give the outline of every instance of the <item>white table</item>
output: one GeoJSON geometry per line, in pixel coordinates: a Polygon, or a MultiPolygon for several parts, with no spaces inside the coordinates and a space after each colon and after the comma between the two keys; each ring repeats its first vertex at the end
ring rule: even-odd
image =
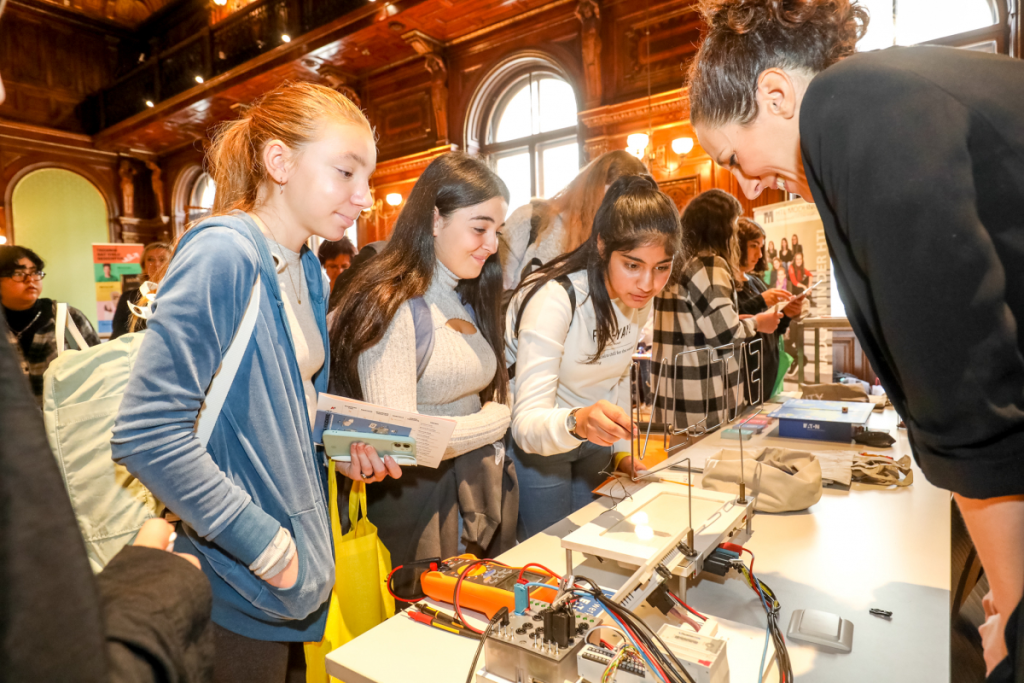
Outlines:
{"type": "MultiPolygon", "coordinates": [[[[931,486],[915,466],[915,484],[899,490],[854,484],[850,491],[825,488],[822,499],[808,511],[773,515],[759,514],[753,520],[753,536],[744,544],[756,554],[755,573],[775,591],[782,605],[781,626],[787,630],[793,609],[810,608],[833,612],[855,623],[852,653],[836,654],[787,638],[796,680],[809,682],[940,683],[949,679],[950,493],[931,486]],[[867,613],[873,606],[894,612],[890,622],[867,613]]],[[[428,628],[403,617],[395,617],[328,655],[327,672],[346,682],[464,682],[477,642],[428,628]]],[[[753,592],[740,581],[706,575],[688,591],[687,602],[703,613],[764,629],[765,615],[753,592]]],[[[595,502],[499,557],[512,566],[535,560],[563,572],[565,555],[559,539],[612,506],[607,498],[595,502]]],[[[574,555],[577,572],[614,588],[628,577],[629,571],[574,555]]],[[[891,449],[865,449],[898,457],[911,452],[904,432],[895,430],[895,412],[874,415],[870,424],[874,429],[889,429],[898,441],[891,449]]],[[[805,450],[852,449],[848,446],[761,436],[745,443],[744,448],[762,445],[786,446],[805,450]]],[[[736,448],[736,443],[712,434],[697,445],[736,448]]]]}

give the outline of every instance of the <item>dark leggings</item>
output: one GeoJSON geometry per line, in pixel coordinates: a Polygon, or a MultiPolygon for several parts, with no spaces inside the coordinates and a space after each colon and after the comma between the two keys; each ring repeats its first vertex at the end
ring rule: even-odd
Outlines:
{"type": "Polygon", "coordinates": [[[288,670],[289,642],[273,642],[257,640],[233,633],[216,624],[213,624],[215,655],[213,683],[285,683],[288,670]]]}

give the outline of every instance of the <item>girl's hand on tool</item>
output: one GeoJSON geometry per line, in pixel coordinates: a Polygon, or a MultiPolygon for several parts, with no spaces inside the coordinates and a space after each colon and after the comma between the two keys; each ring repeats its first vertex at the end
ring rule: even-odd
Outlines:
{"type": "Polygon", "coordinates": [[[637,434],[636,430],[632,427],[630,417],[621,407],[606,400],[601,400],[591,406],[583,408],[577,411],[576,416],[577,423],[575,435],[601,446],[610,446],[617,441],[631,438],[637,434]]]}
{"type": "Polygon", "coordinates": [[[646,465],[640,459],[633,456],[622,458],[617,467],[617,471],[629,474],[633,472],[640,472],[648,469],[646,465]]]}

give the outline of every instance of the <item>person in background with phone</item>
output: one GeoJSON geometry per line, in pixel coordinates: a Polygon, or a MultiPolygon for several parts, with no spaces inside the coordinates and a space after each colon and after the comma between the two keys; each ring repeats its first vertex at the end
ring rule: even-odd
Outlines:
{"type": "Polygon", "coordinates": [[[655,408],[655,420],[682,429],[695,425],[713,426],[737,409],[743,396],[739,354],[722,353],[733,358],[725,363],[729,371],[707,381],[706,369],[711,359],[708,353],[688,353],[676,361],[680,353],[704,347],[717,348],[733,344],[738,352],[740,343],[754,338],[759,333],[774,333],[783,314],[770,309],[752,316],[742,316],[738,308],[737,289],[746,279],[740,268],[736,222],[742,212],[742,206],[734,196],[718,188],[701,193],[687,205],[682,215],[683,265],[673,276],[672,281],[655,300],[654,365],[661,372],[661,360],[668,360],[655,408]]]}
{"type": "Polygon", "coordinates": [[[746,400],[752,403],[770,398],[778,378],[780,350],[779,339],[788,331],[790,320],[799,316],[802,309],[802,301],[794,299],[793,295],[783,289],[769,289],[758,273],[764,269],[765,259],[764,249],[765,235],[763,228],[751,219],[740,217],[737,221],[737,230],[740,258],[739,266],[745,281],[737,287],[738,307],[741,316],[753,316],[764,312],[775,306],[784,304],[783,315],[775,332],[770,333],[758,332],[758,336],[762,341],[759,358],[748,349],[748,357],[752,367],[760,367],[761,396],[751,396],[752,387],[746,387],[746,400]]]}
{"type": "Polygon", "coordinates": [[[395,567],[420,559],[458,555],[460,509],[467,520],[462,537],[480,553],[500,536],[498,526],[505,515],[504,503],[519,503],[502,494],[505,477],[502,440],[510,422],[507,371],[502,361],[501,318],[502,273],[497,254],[500,232],[505,222],[509,194],[504,182],[481,161],[462,153],[449,153],[436,158],[421,174],[399,216],[386,247],[347,276],[329,324],[333,360],[330,392],[399,410],[453,418],[457,424],[439,468],[399,468],[389,455],[382,460],[374,448],[353,444],[351,464],[337,463],[338,470],[355,481],[376,482],[367,487],[368,514],[395,567]],[[417,331],[411,299],[421,297],[429,311],[434,345],[421,375],[417,377],[417,331]],[[483,501],[490,514],[467,514],[483,501]]]}
{"type": "Polygon", "coordinates": [[[612,184],[597,212],[590,238],[581,247],[555,260],[526,278],[512,297],[505,323],[506,363],[514,364],[512,430],[514,455],[521,488],[520,541],[534,535],[595,499],[591,492],[616,465],[623,472],[643,465],[631,462],[630,371],[632,356],[651,310],[653,297],[666,286],[680,245],[677,209],[649,176],[624,176],[612,184]]]}
{"type": "Polygon", "coordinates": [[[150,320],[121,403],[111,441],[114,457],[182,519],[175,549],[197,556],[212,586],[216,644],[215,683],[284,683],[291,643],[319,641],[324,633],[330,594],[335,582],[335,560],[327,503],[327,469],[314,447],[311,428],[319,394],[327,388],[326,277],[306,242],[312,235],[337,241],[371,203],[369,180],[377,162],[371,124],[353,103],[332,89],[310,83],[291,83],[272,90],[218,131],[208,155],[217,189],[213,214],[183,234],[160,285],[159,305],[150,320]],[[206,448],[193,431],[206,394],[255,292],[260,296],[255,327],[206,448]]]}

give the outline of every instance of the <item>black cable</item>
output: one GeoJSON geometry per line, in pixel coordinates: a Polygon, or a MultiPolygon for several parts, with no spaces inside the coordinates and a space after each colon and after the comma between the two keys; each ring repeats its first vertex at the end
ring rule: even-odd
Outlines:
{"type": "Polygon", "coordinates": [[[465,683],[472,683],[476,672],[476,666],[485,643],[494,625],[503,618],[507,617],[508,611],[507,607],[502,607],[491,619],[480,637],[480,642],[473,658],[467,678],[465,683]]]}
{"type": "Polygon", "coordinates": [[[594,597],[604,609],[629,626],[635,635],[636,639],[651,655],[669,678],[671,683],[681,682],[688,683],[694,683],[694,679],[660,638],[636,615],[626,608],[608,599],[592,580],[577,576],[576,582],[584,582],[592,586],[593,590],[579,589],[594,597]]]}

